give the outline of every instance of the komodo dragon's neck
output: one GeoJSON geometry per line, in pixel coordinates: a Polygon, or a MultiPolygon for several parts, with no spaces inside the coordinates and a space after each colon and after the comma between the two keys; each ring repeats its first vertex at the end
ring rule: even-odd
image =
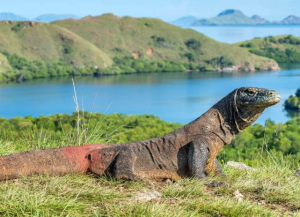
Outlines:
{"type": "Polygon", "coordinates": [[[237,134],[250,125],[258,118],[262,111],[257,111],[257,113],[249,112],[250,113],[249,117],[242,117],[236,103],[237,89],[229,94],[217,103],[205,113],[201,116],[195,120],[181,128],[175,133],[179,134],[184,135],[190,139],[198,135],[208,135],[208,136],[213,134],[217,136],[226,144],[230,144],[237,134]]]}

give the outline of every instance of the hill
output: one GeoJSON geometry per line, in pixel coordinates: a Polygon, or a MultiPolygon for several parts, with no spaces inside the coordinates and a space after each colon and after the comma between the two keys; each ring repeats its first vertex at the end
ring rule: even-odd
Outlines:
{"type": "Polygon", "coordinates": [[[0,54],[0,75],[3,71],[4,72],[11,70],[11,67],[6,57],[7,56],[4,56],[1,52],[0,54]]]}
{"type": "Polygon", "coordinates": [[[240,67],[246,64],[253,68],[257,65],[264,66],[263,68],[266,69],[266,65],[276,68],[276,63],[271,62],[267,59],[262,59],[243,51],[235,46],[217,42],[196,31],[189,29],[184,29],[164,22],[158,19],[142,18],[138,19],[130,17],[118,17],[111,14],[107,14],[99,17],[88,17],[77,20],[64,20],[53,23],[73,32],[89,41],[105,52],[110,56],[115,57],[122,57],[132,55],[136,58],[145,58],[156,61],[165,59],[180,62],[188,62],[205,63],[221,56],[225,56],[230,58],[236,66],[240,67]]]}
{"type": "Polygon", "coordinates": [[[180,26],[187,26],[192,24],[193,23],[194,23],[199,20],[197,17],[193,16],[185,16],[187,17],[183,17],[176,20],[172,22],[172,24],[180,26]]]}
{"type": "Polygon", "coordinates": [[[300,18],[299,16],[291,15],[289,16],[284,19],[283,19],[281,23],[283,24],[292,25],[299,25],[300,23],[300,18]]]}
{"type": "Polygon", "coordinates": [[[229,9],[222,12],[215,17],[208,19],[200,20],[194,23],[194,25],[254,25],[256,24],[255,20],[254,20],[249,17],[245,15],[239,10],[231,9],[229,9]]]}
{"type": "MultiPolygon", "coordinates": [[[[183,71],[188,69],[201,70],[235,71],[240,70],[246,71],[278,69],[277,63],[272,60],[254,55],[237,46],[217,42],[194,30],[181,28],[164,22],[158,19],[125,17],[121,18],[110,14],[94,17],[89,16],[78,20],[70,19],[58,21],[51,23],[43,23],[28,21],[22,22],[0,21],[0,52],[5,55],[14,73],[4,75],[8,80],[12,79],[42,77],[72,74],[108,74],[150,72],[183,71]],[[64,67],[64,73],[61,73],[61,63],[64,67]],[[39,77],[41,68],[44,73],[39,77]]],[[[2,68],[10,69],[4,58],[2,68]]]]}
{"type": "Polygon", "coordinates": [[[257,15],[254,15],[250,18],[256,23],[254,24],[259,25],[270,24],[270,22],[264,18],[261,17],[257,15]]]}
{"type": "Polygon", "coordinates": [[[11,13],[0,13],[0,21],[6,20],[13,21],[26,21],[30,19],[11,13]]]}
{"type": "Polygon", "coordinates": [[[48,23],[60,20],[67,19],[79,19],[80,17],[75,15],[69,14],[44,14],[39,16],[34,19],[35,21],[48,23]]]}
{"type": "Polygon", "coordinates": [[[0,51],[9,53],[10,54],[15,54],[30,61],[39,60],[55,63],[60,61],[66,64],[76,67],[92,67],[96,66],[103,67],[104,64],[111,65],[112,61],[108,55],[92,44],[79,36],[65,29],[53,24],[38,23],[30,21],[26,22],[14,22],[2,21],[0,24],[0,38],[2,39],[0,43],[0,51]]]}
{"type": "Polygon", "coordinates": [[[283,63],[299,63],[300,61],[300,38],[290,35],[284,35],[282,36],[274,36],[276,37],[271,36],[263,38],[257,38],[243,42],[242,42],[235,44],[249,51],[254,54],[274,59],[278,62],[283,63]]]}

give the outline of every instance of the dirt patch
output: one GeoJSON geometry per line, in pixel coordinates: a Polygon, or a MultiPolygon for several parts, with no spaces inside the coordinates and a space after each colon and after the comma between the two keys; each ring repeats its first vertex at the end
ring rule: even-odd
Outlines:
{"type": "Polygon", "coordinates": [[[5,23],[3,24],[9,25],[7,24],[12,24],[12,21],[5,20],[1,22],[5,23]]]}
{"type": "Polygon", "coordinates": [[[59,35],[62,41],[70,42],[75,43],[76,43],[76,38],[70,34],[66,33],[60,33],[59,35]]]}
{"type": "Polygon", "coordinates": [[[254,202],[256,202],[258,205],[263,206],[272,210],[275,210],[282,213],[283,214],[288,215],[286,216],[291,216],[296,212],[300,211],[300,208],[292,204],[284,203],[267,202],[261,198],[256,195],[250,194],[247,198],[254,202]]]}
{"type": "Polygon", "coordinates": [[[132,52],[131,55],[136,59],[140,58],[141,56],[142,55],[138,52],[132,52]]]}
{"type": "Polygon", "coordinates": [[[141,191],[143,192],[139,192],[132,198],[138,202],[155,201],[160,200],[162,196],[162,194],[160,192],[156,191],[141,191]]]}
{"type": "Polygon", "coordinates": [[[155,51],[151,48],[150,47],[147,51],[147,55],[150,56],[152,56],[154,52],[155,51]]]}

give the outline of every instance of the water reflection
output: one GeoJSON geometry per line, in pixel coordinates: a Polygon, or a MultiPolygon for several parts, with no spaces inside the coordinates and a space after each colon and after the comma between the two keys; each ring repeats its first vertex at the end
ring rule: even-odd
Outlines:
{"type": "Polygon", "coordinates": [[[287,117],[292,118],[300,117],[300,111],[290,110],[286,110],[286,113],[287,117]]]}

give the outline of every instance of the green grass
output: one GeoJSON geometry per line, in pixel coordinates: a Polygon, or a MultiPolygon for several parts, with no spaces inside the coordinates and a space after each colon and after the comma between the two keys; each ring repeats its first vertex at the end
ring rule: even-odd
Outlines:
{"type": "Polygon", "coordinates": [[[10,66],[8,61],[6,57],[1,53],[0,54],[0,73],[5,72],[11,70],[11,66],[10,66]]]}
{"type": "Polygon", "coordinates": [[[69,175],[62,177],[41,176],[25,178],[0,183],[0,216],[300,216],[300,179],[295,176],[289,166],[282,164],[278,165],[263,163],[252,172],[245,172],[225,167],[226,178],[212,177],[211,180],[222,180],[228,183],[230,187],[210,188],[201,181],[193,179],[184,179],[174,183],[164,182],[154,182],[154,187],[144,182],[129,182],[117,181],[109,177],[95,177],[91,175],[69,175]],[[139,192],[155,190],[162,193],[162,198],[156,201],[138,202],[132,197],[139,192]],[[243,201],[238,202],[232,194],[238,189],[245,197],[243,201]]]}

